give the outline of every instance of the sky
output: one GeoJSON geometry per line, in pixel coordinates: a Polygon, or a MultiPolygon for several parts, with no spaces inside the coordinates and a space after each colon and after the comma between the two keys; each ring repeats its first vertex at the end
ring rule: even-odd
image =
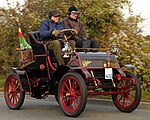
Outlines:
{"type": "MultiPolygon", "coordinates": [[[[143,31],[143,35],[150,35],[150,0],[129,0],[133,3],[132,5],[132,9],[134,14],[136,15],[140,14],[142,18],[143,18],[145,19],[143,23],[141,25],[143,31]]],[[[7,4],[7,2],[5,1],[10,1],[8,2],[13,3],[14,7],[16,2],[17,1],[18,1],[22,4],[23,4],[25,0],[4,0],[0,0],[0,7],[6,6],[7,4]]]]}
{"type": "Polygon", "coordinates": [[[12,4],[12,6],[15,6],[17,1],[21,4],[23,4],[25,0],[0,0],[0,7],[7,6],[7,1],[10,1],[8,2],[12,4]]]}
{"type": "Polygon", "coordinates": [[[142,18],[144,18],[145,19],[143,23],[140,25],[142,25],[143,35],[150,35],[150,0],[129,0],[133,3],[132,7],[132,11],[133,9],[134,14],[140,14],[142,18]]]}

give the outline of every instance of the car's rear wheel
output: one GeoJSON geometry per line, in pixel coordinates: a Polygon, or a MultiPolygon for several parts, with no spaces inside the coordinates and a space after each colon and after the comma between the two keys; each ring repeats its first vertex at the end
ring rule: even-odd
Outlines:
{"type": "Polygon", "coordinates": [[[58,90],[59,98],[59,103],[61,108],[65,115],[72,117],[76,117],[80,115],[84,110],[86,105],[87,99],[87,92],[86,85],[84,79],[77,73],[69,72],[65,74],[61,80],[59,86],[58,90]]]}
{"type": "Polygon", "coordinates": [[[12,74],[10,74],[7,78],[5,82],[4,91],[4,95],[7,106],[11,109],[17,110],[20,109],[23,104],[25,96],[25,92],[22,91],[21,81],[20,80],[18,76],[14,73],[12,74]]]}
{"type": "Polygon", "coordinates": [[[138,106],[140,102],[141,98],[141,89],[140,84],[137,78],[136,77],[136,76],[129,72],[125,72],[126,76],[126,78],[122,78],[117,85],[116,89],[117,93],[117,94],[112,95],[112,99],[116,108],[122,112],[129,112],[127,113],[134,111],[138,106]]]}

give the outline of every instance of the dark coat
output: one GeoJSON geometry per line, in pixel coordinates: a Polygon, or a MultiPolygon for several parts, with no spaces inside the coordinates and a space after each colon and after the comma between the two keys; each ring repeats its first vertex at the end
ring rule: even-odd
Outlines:
{"type": "Polygon", "coordinates": [[[80,21],[76,20],[73,19],[68,16],[68,17],[63,18],[63,20],[64,24],[70,28],[71,29],[75,29],[77,31],[77,35],[73,37],[76,37],[74,38],[75,40],[82,39],[87,39],[83,25],[80,21]]]}
{"type": "MultiPolygon", "coordinates": [[[[50,40],[51,38],[51,40],[58,39],[51,33],[55,30],[62,30],[67,28],[66,25],[62,22],[60,22],[56,23],[49,19],[47,20],[45,20],[41,22],[40,27],[40,31],[39,29],[40,33],[40,41],[50,40]]],[[[64,34],[65,33],[62,33],[58,35],[58,38],[63,38],[64,34]]]]}
{"type": "Polygon", "coordinates": [[[64,24],[70,28],[71,29],[75,29],[77,31],[77,35],[74,35],[71,39],[75,40],[76,42],[76,47],[79,48],[99,48],[100,44],[100,42],[96,40],[88,40],[84,29],[83,25],[78,19],[76,20],[73,19],[68,16],[63,19],[64,24]]]}

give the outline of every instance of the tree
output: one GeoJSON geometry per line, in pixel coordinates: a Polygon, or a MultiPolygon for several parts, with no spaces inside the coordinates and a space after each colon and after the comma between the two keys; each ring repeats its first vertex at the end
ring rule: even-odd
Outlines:
{"type": "Polygon", "coordinates": [[[16,49],[19,45],[19,42],[17,34],[17,29],[14,17],[19,17],[21,23],[21,27],[26,39],[28,38],[27,33],[31,31],[39,30],[39,25],[42,20],[46,18],[48,13],[50,9],[57,8],[61,13],[62,17],[66,16],[68,8],[73,5],[77,6],[80,12],[81,20],[84,24],[86,29],[86,32],[90,39],[95,39],[101,41],[101,46],[100,51],[109,51],[110,47],[113,42],[117,43],[117,44],[121,50],[120,56],[122,56],[121,62],[124,64],[128,64],[131,63],[137,67],[136,72],[139,78],[143,83],[144,88],[149,84],[150,76],[150,54],[149,47],[150,45],[149,36],[144,38],[141,34],[141,30],[138,24],[144,20],[138,15],[132,15],[131,5],[130,0],[73,0],[75,1],[69,0],[27,0],[23,6],[18,5],[14,8],[5,9],[1,8],[0,11],[0,31],[1,41],[0,48],[1,46],[0,52],[1,56],[0,57],[0,69],[2,74],[8,73],[11,66],[15,66],[19,64],[17,58],[19,51],[16,51],[16,49]],[[128,18],[125,19],[121,10],[125,6],[127,6],[129,11],[131,14],[128,18]]]}

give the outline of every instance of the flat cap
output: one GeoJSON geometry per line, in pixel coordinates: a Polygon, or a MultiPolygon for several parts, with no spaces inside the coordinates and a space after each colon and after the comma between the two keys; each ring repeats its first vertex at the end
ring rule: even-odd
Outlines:
{"type": "Polygon", "coordinates": [[[60,16],[59,10],[58,12],[56,9],[52,9],[51,11],[50,9],[49,16],[50,18],[52,16],[57,17],[55,16],[60,16]]]}

